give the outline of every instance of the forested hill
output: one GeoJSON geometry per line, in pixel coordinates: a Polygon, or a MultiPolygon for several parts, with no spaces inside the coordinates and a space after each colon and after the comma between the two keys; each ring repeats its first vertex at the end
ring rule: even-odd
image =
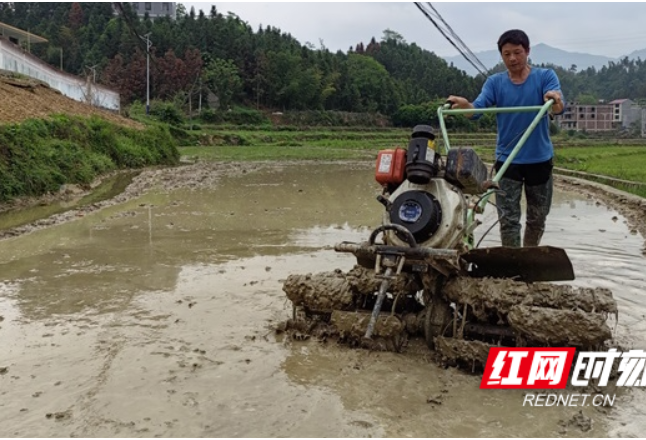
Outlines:
{"type": "Polygon", "coordinates": [[[87,74],[87,66],[96,66],[97,81],[120,90],[124,104],[146,96],[146,43],[141,37],[149,33],[153,45],[151,51],[151,98],[166,100],[206,85],[218,95],[223,108],[238,103],[279,110],[306,109],[324,109],[391,114],[403,103],[421,103],[455,93],[473,96],[477,91],[476,81],[432,53],[405,42],[395,32],[386,32],[382,41],[373,41],[365,46],[358,43],[355,51],[332,53],[324,47],[317,48],[304,46],[290,35],[274,27],[253,29],[242,19],[232,14],[223,15],[213,7],[207,12],[186,11],[180,4],[177,19],[138,19],[127,3],[115,4],[123,8],[115,13],[114,3],[0,3],[0,21],[48,38],[49,44],[31,45],[32,52],[54,66],[59,67],[62,49],[64,70],[78,75],[87,74]]]}
{"type": "MultiPolygon", "coordinates": [[[[232,14],[223,15],[214,6],[208,11],[187,11],[179,3],[177,18],[139,19],[127,3],[9,3],[1,2],[0,21],[45,37],[50,43],[30,45],[33,53],[57,68],[62,61],[64,71],[79,75],[87,75],[95,68],[98,81],[121,92],[123,105],[146,97],[146,43],[142,37],[149,33],[151,42],[151,98],[162,100],[185,99],[210,89],[218,96],[221,109],[239,104],[273,110],[325,109],[358,112],[379,112],[390,116],[404,104],[420,104],[443,99],[450,94],[459,94],[471,98],[476,97],[482,78],[474,78],[451,66],[433,53],[406,42],[396,31],[386,30],[379,39],[366,35],[366,42],[357,42],[349,51],[332,53],[327,48],[301,44],[288,33],[274,27],[252,29],[242,18],[232,14]]],[[[577,73],[575,66],[568,70],[557,68],[567,98],[587,100],[625,98],[638,100],[646,97],[646,61],[630,61],[625,59],[596,71],[592,68],[577,73]]]]}

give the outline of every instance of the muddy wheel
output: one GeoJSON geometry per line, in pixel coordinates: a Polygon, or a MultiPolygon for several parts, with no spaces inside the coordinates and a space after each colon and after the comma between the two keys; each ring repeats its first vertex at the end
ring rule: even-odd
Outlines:
{"type": "Polygon", "coordinates": [[[424,322],[424,332],[425,340],[429,349],[433,350],[435,349],[434,338],[438,336],[443,336],[445,331],[450,325],[452,317],[452,311],[448,303],[443,299],[437,295],[432,295],[426,308],[426,312],[424,322]]]}

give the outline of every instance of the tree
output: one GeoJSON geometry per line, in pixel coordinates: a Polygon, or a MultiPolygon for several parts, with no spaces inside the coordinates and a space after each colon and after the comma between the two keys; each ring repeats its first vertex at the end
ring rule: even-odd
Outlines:
{"type": "Polygon", "coordinates": [[[100,76],[101,82],[119,91],[123,102],[128,103],[138,99],[143,100],[146,95],[146,56],[140,51],[136,51],[130,62],[126,63],[123,57],[118,53],[108,64],[100,76]]]}
{"type": "Polygon", "coordinates": [[[594,105],[598,103],[599,101],[594,95],[590,94],[586,94],[580,93],[580,94],[576,96],[575,100],[578,104],[585,105],[594,105]]]}
{"type": "Polygon", "coordinates": [[[242,81],[239,74],[239,70],[231,60],[226,60],[215,58],[206,67],[204,73],[204,83],[218,96],[221,108],[225,108],[229,107],[242,91],[242,81]]]}
{"type": "Polygon", "coordinates": [[[367,112],[380,112],[389,114],[396,110],[399,106],[399,98],[397,94],[395,86],[384,66],[369,56],[357,54],[353,54],[348,57],[348,76],[349,82],[348,86],[352,91],[351,95],[358,95],[358,99],[356,111],[367,112]]]}
{"type": "Polygon", "coordinates": [[[186,15],[186,8],[182,3],[178,3],[176,9],[176,20],[182,20],[186,15]]]}
{"type": "Polygon", "coordinates": [[[71,4],[71,9],[70,9],[68,22],[71,29],[75,31],[78,31],[84,23],[84,16],[83,11],[80,4],[75,2],[71,4]]]}
{"type": "Polygon", "coordinates": [[[401,34],[390,29],[387,29],[383,31],[382,41],[392,41],[396,43],[394,44],[406,44],[406,42],[404,38],[401,34]]]}

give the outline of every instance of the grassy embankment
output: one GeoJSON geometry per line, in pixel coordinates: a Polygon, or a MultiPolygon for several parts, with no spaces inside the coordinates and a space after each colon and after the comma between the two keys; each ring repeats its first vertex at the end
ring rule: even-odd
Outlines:
{"type": "Polygon", "coordinates": [[[21,197],[38,196],[57,191],[65,184],[89,185],[96,177],[115,170],[143,168],[148,166],[176,164],[180,161],[175,139],[170,135],[168,127],[152,126],[139,130],[113,124],[97,117],[90,118],[60,115],[44,120],[31,119],[19,124],[0,125],[0,204],[21,197]]]}

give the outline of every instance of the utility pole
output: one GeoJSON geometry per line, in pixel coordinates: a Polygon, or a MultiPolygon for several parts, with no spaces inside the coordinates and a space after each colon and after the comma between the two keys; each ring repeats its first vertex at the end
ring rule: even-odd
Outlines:
{"type": "Polygon", "coordinates": [[[201,76],[199,79],[199,103],[198,112],[201,116],[202,104],[202,87],[201,76]]]}
{"type": "Polygon", "coordinates": [[[89,76],[88,75],[87,84],[88,89],[87,92],[87,99],[90,104],[90,105],[94,105],[95,100],[93,86],[91,85],[97,83],[96,82],[96,67],[99,65],[96,65],[92,66],[87,66],[85,67],[91,71],[93,75],[93,79],[92,84],[91,84],[89,80],[89,76]]]}
{"type": "Polygon", "coordinates": [[[150,91],[149,68],[149,63],[150,49],[152,45],[150,38],[150,33],[148,33],[143,36],[139,37],[146,42],[146,52],[147,56],[146,65],[146,85],[147,89],[146,106],[146,115],[149,115],[150,107],[150,91]]]}
{"type": "Polygon", "coordinates": [[[93,74],[93,83],[96,83],[96,67],[99,65],[97,64],[93,66],[86,66],[93,74]]]}

